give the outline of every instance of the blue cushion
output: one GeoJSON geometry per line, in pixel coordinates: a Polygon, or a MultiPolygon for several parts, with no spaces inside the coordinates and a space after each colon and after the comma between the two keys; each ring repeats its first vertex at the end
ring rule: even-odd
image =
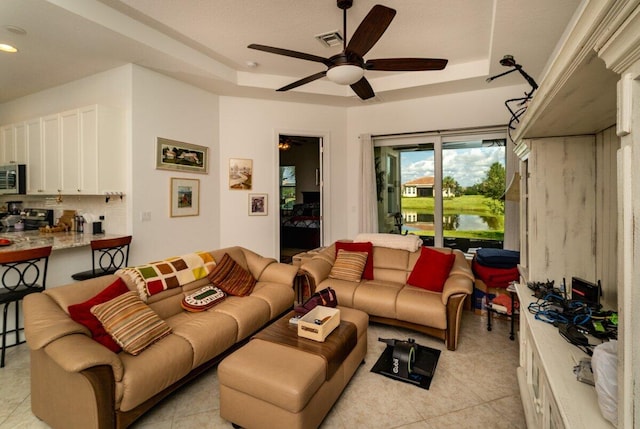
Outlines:
{"type": "Polygon", "coordinates": [[[494,268],[514,268],[520,261],[520,252],[518,251],[490,248],[482,248],[477,250],[476,255],[476,261],[481,265],[494,268]]]}

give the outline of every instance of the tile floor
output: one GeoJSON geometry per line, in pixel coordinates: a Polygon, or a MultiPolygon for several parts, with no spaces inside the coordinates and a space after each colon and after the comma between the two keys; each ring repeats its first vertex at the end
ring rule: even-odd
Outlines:
{"type": "MultiPolygon", "coordinates": [[[[509,323],[498,319],[492,332],[486,332],[486,318],[464,311],[458,351],[447,351],[442,342],[412,331],[375,324],[369,326],[367,362],[361,366],[322,425],[322,429],[387,428],[408,429],[487,428],[526,429],[516,376],[518,357],[518,342],[508,340],[509,323]],[[425,390],[369,372],[385,347],[378,337],[401,339],[414,338],[418,344],[443,350],[429,391],[425,390]]],[[[212,369],[207,375],[174,394],[134,424],[133,429],[231,428],[231,424],[219,416],[218,386],[216,370],[212,369]]],[[[0,429],[33,428],[49,428],[30,412],[28,349],[25,344],[8,350],[6,367],[0,370],[0,429]]]]}

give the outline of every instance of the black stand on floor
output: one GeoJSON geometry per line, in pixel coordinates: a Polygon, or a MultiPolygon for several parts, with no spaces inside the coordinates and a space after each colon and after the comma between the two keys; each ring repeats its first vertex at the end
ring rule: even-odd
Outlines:
{"type": "MultiPolygon", "coordinates": [[[[510,295],[511,303],[512,314],[507,316],[510,318],[510,332],[509,339],[513,341],[515,338],[515,325],[514,321],[517,316],[515,306],[515,296],[516,292],[514,287],[511,284],[507,289],[510,295]]],[[[487,302],[487,330],[492,332],[491,320],[491,314],[498,311],[492,309],[492,303],[487,302]]],[[[487,298],[488,301],[488,295],[487,298]]]]}
{"type": "Polygon", "coordinates": [[[393,379],[411,384],[428,390],[434,375],[441,351],[413,343],[415,348],[413,358],[411,361],[410,370],[403,370],[408,362],[399,362],[397,356],[397,349],[394,357],[394,345],[389,344],[389,341],[394,341],[406,346],[407,341],[393,340],[380,340],[388,344],[386,348],[378,360],[372,368],[370,372],[375,372],[393,379]]]}

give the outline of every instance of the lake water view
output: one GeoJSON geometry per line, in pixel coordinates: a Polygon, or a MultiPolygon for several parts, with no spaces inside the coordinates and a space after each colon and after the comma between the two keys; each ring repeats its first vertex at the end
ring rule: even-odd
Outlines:
{"type": "MultiPolygon", "coordinates": [[[[455,214],[446,214],[443,218],[443,229],[446,231],[503,231],[504,216],[481,215],[457,213],[455,214]]],[[[409,209],[402,211],[404,222],[403,230],[411,231],[434,231],[434,214],[426,209],[409,209]]]]}

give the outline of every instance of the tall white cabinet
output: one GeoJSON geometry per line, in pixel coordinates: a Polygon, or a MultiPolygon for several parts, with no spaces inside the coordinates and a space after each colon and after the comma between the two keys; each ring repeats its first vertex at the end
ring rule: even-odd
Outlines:
{"type": "MultiPolygon", "coordinates": [[[[639,186],[640,182],[640,87],[640,3],[636,0],[585,0],[572,21],[534,97],[514,134],[516,149],[521,148],[521,171],[526,172],[522,182],[521,209],[526,224],[522,231],[522,257],[533,280],[542,280],[544,268],[556,273],[563,268],[585,273],[602,280],[605,304],[618,310],[619,318],[618,343],[618,428],[634,428],[640,420],[640,344],[637,339],[640,335],[640,230],[637,225],[640,208],[639,186]],[[585,183],[585,177],[564,173],[565,166],[575,171],[572,162],[585,154],[556,150],[568,136],[595,140],[593,185],[591,189],[595,199],[586,198],[584,210],[574,199],[573,184],[585,183]],[[553,156],[546,156],[547,166],[557,171],[544,170],[544,165],[526,159],[528,149],[534,152],[541,139],[553,156]],[[548,175],[546,188],[538,189],[534,177],[542,172],[548,175]],[[592,236],[591,240],[574,228],[575,222],[595,222],[583,225],[592,236]],[[560,188],[565,192],[566,200],[554,198],[560,188]],[[548,230],[541,231],[544,216],[549,223],[548,230]],[[584,260],[576,259],[576,251],[584,260]]],[[[546,341],[554,334],[535,331],[533,322],[522,327],[521,346],[523,350],[533,350],[531,359],[522,360],[525,371],[530,362],[542,362],[537,367],[545,380],[552,403],[562,412],[563,404],[582,400],[582,396],[553,384],[557,377],[550,371],[561,359],[557,346],[546,341]]],[[[523,406],[533,427],[545,427],[545,416],[537,420],[529,415],[538,413],[539,399],[536,395],[523,394],[523,406]]],[[[594,427],[590,420],[578,424],[562,419],[564,428],[594,427]]],[[[562,377],[572,371],[564,365],[562,377]]],[[[592,401],[585,408],[595,408],[592,401]]],[[[527,382],[529,373],[520,384],[527,382]]]]}

